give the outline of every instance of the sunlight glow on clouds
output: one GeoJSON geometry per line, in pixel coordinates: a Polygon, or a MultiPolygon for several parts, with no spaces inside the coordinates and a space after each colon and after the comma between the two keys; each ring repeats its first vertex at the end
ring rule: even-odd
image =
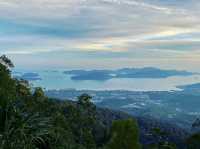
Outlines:
{"type": "MultiPolygon", "coordinates": [[[[130,63],[133,59],[142,62],[141,65],[152,64],[157,67],[161,67],[161,59],[168,59],[167,63],[173,63],[169,60],[181,60],[185,66],[188,61],[199,62],[200,32],[200,2],[197,0],[181,0],[183,1],[169,0],[165,1],[159,0],[0,0],[0,53],[4,53],[10,55],[17,63],[17,65],[25,67],[23,63],[28,67],[33,65],[33,60],[38,58],[38,61],[43,62],[40,66],[55,65],[63,67],[71,65],[83,67],[84,64],[90,67],[99,67],[99,59],[113,62],[101,63],[105,67],[110,67],[135,66],[139,63],[130,63]],[[51,57],[54,57],[54,64],[44,60],[51,57]],[[29,63],[26,62],[20,59],[25,56],[29,57],[29,63]],[[154,63],[149,63],[151,59],[154,63]],[[55,55],[58,51],[59,54],[55,55]]],[[[181,67],[181,64],[176,67],[181,67]]]]}

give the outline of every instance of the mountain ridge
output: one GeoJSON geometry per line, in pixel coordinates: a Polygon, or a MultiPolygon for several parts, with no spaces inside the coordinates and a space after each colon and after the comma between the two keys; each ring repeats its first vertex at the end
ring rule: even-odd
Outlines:
{"type": "Polygon", "coordinates": [[[100,80],[100,81],[112,79],[117,78],[165,78],[173,76],[188,76],[192,75],[199,74],[199,73],[185,71],[183,70],[165,70],[157,68],[151,67],[146,67],[142,68],[124,68],[113,70],[104,69],[100,70],[84,70],[80,69],[78,70],[74,70],[64,71],[63,73],[67,75],[71,75],[71,79],[74,80],[100,80]]]}

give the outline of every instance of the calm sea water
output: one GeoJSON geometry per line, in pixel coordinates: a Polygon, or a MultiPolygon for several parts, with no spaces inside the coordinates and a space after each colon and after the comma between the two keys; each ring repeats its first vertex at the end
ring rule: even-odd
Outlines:
{"type": "Polygon", "coordinates": [[[177,90],[181,90],[176,86],[192,84],[196,83],[200,83],[200,75],[186,76],[178,76],[166,78],[152,79],[137,79],[139,78],[131,79],[112,79],[105,81],[79,81],[71,80],[69,75],[64,74],[63,71],[33,71],[39,74],[42,79],[42,80],[35,81],[31,81],[34,87],[35,86],[40,86],[46,89],[76,89],[80,90],[84,89],[93,90],[121,90],[142,91],[164,91],[177,90]]]}

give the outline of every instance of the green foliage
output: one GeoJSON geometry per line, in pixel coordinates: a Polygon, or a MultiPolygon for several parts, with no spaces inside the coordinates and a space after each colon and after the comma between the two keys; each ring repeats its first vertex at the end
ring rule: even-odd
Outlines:
{"type": "Polygon", "coordinates": [[[6,67],[10,67],[10,68],[14,67],[14,65],[10,59],[5,55],[1,55],[3,56],[0,56],[0,63],[6,66],[6,67]]]}
{"type": "Polygon", "coordinates": [[[164,143],[154,144],[147,145],[148,147],[146,148],[151,149],[177,149],[175,144],[167,142],[162,142],[164,143]]]}
{"type": "Polygon", "coordinates": [[[36,88],[35,89],[35,90],[33,94],[33,97],[36,98],[44,98],[45,96],[42,88],[38,87],[36,88]]]}
{"type": "Polygon", "coordinates": [[[79,113],[82,117],[83,119],[81,120],[82,124],[85,128],[89,128],[88,129],[92,127],[92,124],[93,126],[96,120],[96,107],[93,103],[92,105],[91,98],[92,97],[87,94],[84,94],[78,97],[78,101],[77,108],[79,113]]]}
{"type": "MultiPolygon", "coordinates": [[[[110,130],[101,122],[96,117],[97,114],[96,107],[91,101],[91,96],[84,94],[78,97],[78,102],[68,102],[47,98],[44,94],[42,88],[35,88],[33,93],[28,82],[24,80],[16,80],[11,77],[10,68],[14,67],[13,63],[4,55],[0,57],[0,149],[98,149],[102,148],[107,149],[141,149],[141,146],[139,142],[139,132],[137,124],[133,119],[123,120],[114,122],[110,130]]],[[[191,137],[187,142],[189,149],[199,149],[199,135],[191,137]]],[[[159,144],[152,146],[159,149],[176,149],[173,145],[168,142],[160,142],[159,144]]],[[[154,129],[154,135],[161,136],[166,135],[158,129],[154,129]]]]}
{"type": "Polygon", "coordinates": [[[164,140],[163,138],[169,135],[168,133],[163,131],[159,128],[153,128],[151,132],[152,134],[156,139],[158,143],[156,144],[152,144],[148,145],[148,148],[151,149],[175,149],[177,148],[176,145],[167,141],[162,141],[164,140]]]}
{"type": "Polygon", "coordinates": [[[200,133],[196,133],[198,134],[195,134],[191,136],[186,140],[187,148],[188,149],[200,149],[200,133]]]}
{"type": "Polygon", "coordinates": [[[0,108],[3,107],[5,107],[10,101],[15,99],[16,97],[16,81],[12,79],[11,80],[10,70],[4,65],[0,64],[0,100],[1,98],[0,103],[0,108]]]}
{"type": "Polygon", "coordinates": [[[152,131],[152,135],[156,136],[160,138],[167,136],[168,134],[160,129],[161,128],[153,128],[152,131]]]}
{"type": "Polygon", "coordinates": [[[16,80],[12,78],[10,72],[9,68],[14,66],[10,60],[6,56],[2,56],[0,59],[0,117],[0,148],[3,149],[71,149],[96,149],[96,141],[94,135],[94,130],[96,123],[96,108],[90,101],[91,97],[86,94],[81,95],[77,103],[62,102],[52,99],[45,97],[43,90],[40,88],[35,88],[33,95],[30,87],[28,82],[24,80],[16,80]]]}
{"type": "Polygon", "coordinates": [[[22,99],[26,98],[29,98],[31,95],[30,86],[29,88],[29,83],[25,80],[16,80],[16,91],[18,99],[24,98],[22,99]]]}
{"type": "Polygon", "coordinates": [[[141,146],[139,142],[139,133],[136,121],[135,121],[132,119],[127,119],[129,120],[125,120],[117,121],[113,122],[113,124],[111,130],[111,139],[109,143],[108,144],[107,148],[110,149],[140,149],[141,147],[141,146]]]}
{"type": "Polygon", "coordinates": [[[24,97],[24,98],[28,96],[28,93],[30,96],[30,89],[25,86],[23,81],[12,79],[11,76],[9,68],[14,66],[10,60],[5,56],[1,56],[3,57],[0,57],[1,62],[0,67],[0,119],[0,148],[4,149],[32,149],[37,147],[35,142],[40,142],[40,145],[43,141],[44,142],[42,138],[46,136],[48,132],[48,121],[46,121],[46,118],[41,117],[36,113],[32,113],[25,110],[26,109],[24,104],[21,104],[21,99],[20,101],[17,99],[24,97]],[[26,95],[25,93],[24,91],[26,91],[26,95]]]}

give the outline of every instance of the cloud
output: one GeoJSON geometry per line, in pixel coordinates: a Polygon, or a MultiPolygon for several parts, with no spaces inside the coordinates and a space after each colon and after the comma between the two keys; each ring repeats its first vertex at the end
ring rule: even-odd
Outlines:
{"type": "Polygon", "coordinates": [[[110,3],[114,3],[120,5],[126,5],[145,8],[148,9],[150,9],[164,13],[169,14],[177,13],[182,14],[186,14],[186,11],[183,9],[174,9],[167,7],[157,5],[143,2],[142,1],[126,0],[101,0],[104,2],[110,3]]]}
{"type": "MultiPolygon", "coordinates": [[[[5,53],[14,56],[15,59],[19,59],[20,55],[28,55],[30,56],[37,55],[41,58],[44,53],[49,57],[57,52],[62,53],[55,57],[55,63],[60,62],[60,56],[69,54],[73,60],[73,58],[80,62],[90,58],[93,63],[98,64],[97,59],[105,57],[111,61],[122,58],[125,59],[140,59],[145,61],[147,59],[155,59],[159,62],[161,58],[166,59],[176,59],[185,58],[188,53],[191,60],[198,50],[199,52],[200,26],[199,10],[200,6],[197,0],[170,1],[154,0],[0,0],[0,53],[5,53]]],[[[31,62],[26,65],[33,64],[31,62]]],[[[22,63],[20,59],[20,64],[22,63]]],[[[128,60],[123,62],[128,62],[128,60]]]]}

